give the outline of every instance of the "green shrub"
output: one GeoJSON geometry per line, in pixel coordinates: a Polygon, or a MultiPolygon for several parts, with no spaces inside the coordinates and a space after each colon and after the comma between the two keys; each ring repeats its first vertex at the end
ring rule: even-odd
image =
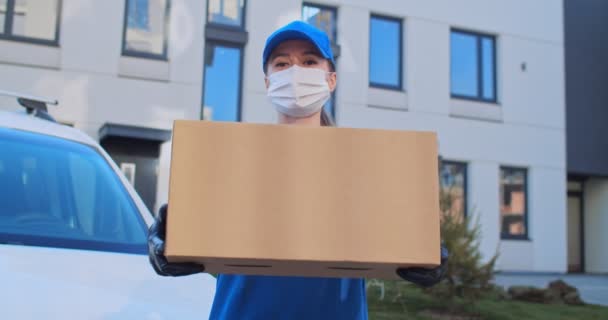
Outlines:
{"type": "Polygon", "coordinates": [[[493,289],[494,267],[498,256],[497,252],[488,262],[483,262],[482,256],[479,250],[480,232],[480,227],[478,219],[473,220],[468,216],[464,216],[459,208],[453,205],[452,192],[441,191],[440,198],[441,220],[440,226],[442,242],[450,253],[445,280],[425,291],[438,298],[449,300],[458,297],[473,301],[493,289]]]}

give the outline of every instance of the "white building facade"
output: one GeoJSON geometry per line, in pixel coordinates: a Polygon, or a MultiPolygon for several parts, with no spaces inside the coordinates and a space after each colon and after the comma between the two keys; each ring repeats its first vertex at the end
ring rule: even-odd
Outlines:
{"type": "Polygon", "coordinates": [[[563,6],[561,0],[509,1],[316,0],[311,3],[293,0],[110,0],[54,0],[56,11],[29,2],[24,6],[17,0],[5,0],[0,41],[0,88],[56,97],[60,106],[50,110],[57,120],[81,129],[100,141],[131,174],[136,185],[151,209],[167,201],[170,130],[174,119],[202,119],[272,123],[276,121],[276,112],[266,99],[261,59],[265,38],[275,29],[298,18],[318,25],[330,34],[337,57],[338,88],[330,106],[339,126],[437,131],[441,155],[447,162],[441,175],[443,185],[453,191],[459,207],[479,220],[482,233],[481,249],[486,259],[499,251],[497,269],[507,271],[568,272],[567,194],[563,6]]]}

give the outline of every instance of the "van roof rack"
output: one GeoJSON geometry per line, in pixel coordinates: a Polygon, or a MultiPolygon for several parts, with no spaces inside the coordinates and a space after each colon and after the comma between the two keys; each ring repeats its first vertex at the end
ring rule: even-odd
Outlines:
{"type": "Polygon", "coordinates": [[[57,105],[58,101],[53,99],[42,97],[19,93],[2,90],[0,90],[0,96],[4,96],[16,98],[19,104],[25,108],[28,114],[32,114],[36,117],[50,121],[55,122],[57,121],[48,113],[47,105],[57,105]]]}

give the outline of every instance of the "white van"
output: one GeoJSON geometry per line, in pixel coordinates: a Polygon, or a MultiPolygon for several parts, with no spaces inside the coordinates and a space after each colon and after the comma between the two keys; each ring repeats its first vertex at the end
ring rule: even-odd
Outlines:
{"type": "Polygon", "coordinates": [[[208,319],[215,288],[215,279],[207,274],[176,278],[157,276],[148,262],[146,239],[148,226],[153,221],[153,217],[120,170],[98,143],[79,130],[55,122],[46,110],[46,105],[57,103],[48,99],[0,91],[0,95],[14,96],[25,109],[23,112],[0,112],[0,284],[0,312],[3,319],[208,319]]]}

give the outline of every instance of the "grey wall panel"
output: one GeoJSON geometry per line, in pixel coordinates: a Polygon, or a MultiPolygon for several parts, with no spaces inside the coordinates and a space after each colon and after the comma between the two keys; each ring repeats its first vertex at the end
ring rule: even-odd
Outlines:
{"type": "Polygon", "coordinates": [[[564,0],[565,30],[566,89],[567,161],[568,172],[574,174],[597,175],[608,176],[608,1],[602,0],[564,0]]]}

